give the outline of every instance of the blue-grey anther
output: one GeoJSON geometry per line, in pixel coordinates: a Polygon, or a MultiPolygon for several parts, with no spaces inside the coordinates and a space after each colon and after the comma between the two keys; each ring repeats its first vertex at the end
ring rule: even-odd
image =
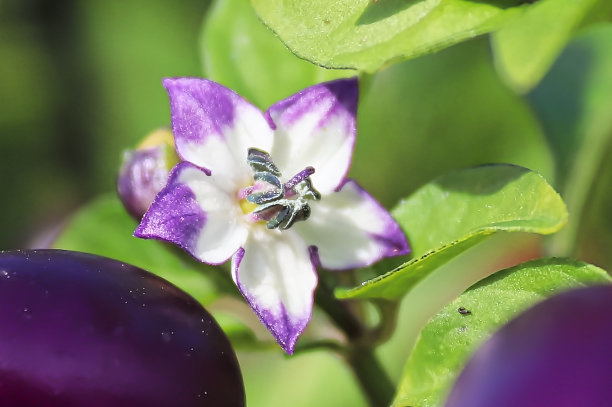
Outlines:
{"type": "Polygon", "coordinates": [[[247,160],[254,172],[267,172],[277,176],[282,175],[278,169],[271,159],[269,154],[261,150],[253,148],[249,148],[247,160]]]}
{"type": "Polygon", "coordinates": [[[321,195],[313,186],[309,177],[315,172],[314,167],[308,167],[301,171],[284,184],[280,180],[281,173],[276,166],[268,153],[251,147],[248,151],[247,161],[253,172],[255,181],[258,185],[258,190],[250,192],[246,197],[247,201],[258,205],[253,212],[262,219],[267,221],[266,225],[268,229],[280,228],[284,230],[290,228],[295,222],[305,220],[309,218],[311,210],[307,200],[321,200],[321,195]]]}
{"type": "Polygon", "coordinates": [[[260,192],[254,192],[246,196],[247,201],[258,205],[279,199],[284,198],[284,187],[282,183],[276,175],[270,173],[264,172],[256,172],[254,175],[254,181],[262,181],[273,186],[273,188],[260,192]]]}

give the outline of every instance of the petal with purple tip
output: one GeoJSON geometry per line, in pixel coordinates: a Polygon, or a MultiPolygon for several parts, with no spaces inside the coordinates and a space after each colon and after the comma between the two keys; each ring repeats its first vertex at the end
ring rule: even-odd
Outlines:
{"type": "Polygon", "coordinates": [[[309,255],[308,248],[300,237],[290,231],[271,233],[262,228],[256,228],[241,250],[238,251],[232,260],[233,277],[239,289],[252,308],[280,345],[287,353],[292,354],[297,340],[310,320],[312,311],[314,290],[317,284],[317,275],[309,255]]]}
{"type": "Polygon", "coordinates": [[[172,172],[165,188],[159,193],[134,233],[136,237],[157,239],[174,243],[201,261],[212,264],[219,264],[227,260],[239,249],[246,239],[248,232],[248,227],[243,218],[242,212],[232,196],[222,187],[218,185],[214,176],[209,176],[201,169],[187,162],[183,162],[178,164],[172,172]]]}
{"type": "Polygon", "coordinates": [[[275,140],[271,155],[285,176],[292,176],[310,165],[317,171],[311,177],[315,188],[324,194],[332,192],[341,184],[350,166],[356,134],[356,117],[358,98],[358,84],[356,78],[333,81],[316,85],[303,90],[294,95],[271,106],[266,113],[267,118],[275,129],[275,140]]]}
{"type": "Polygon", "coordinates": [[[261,111],[235,92],[209,80],[194,78],[170,78],[163,81],[168,92],[170,100],[172,127],[178,154],[183,160],[188,161],[238,183],[248,182],[250,170],[246,162],[247,151],[252,146],[269,152],[272,145],[272,132],[261,111]]]}
{"type": "Polygon", "coordinates": [[[397,223],[385,209],[353,180],[347,179],[337,193],[325,196],[315,204],[311,205],[311,215],[307,222],[296,223],[292,228],[302,236],[308,245],[316,246],[320,262],[323,267],[331,269],[350,269],[369,265],[385,257],[404,255],[410,251],[405,235],[397,223]]]}

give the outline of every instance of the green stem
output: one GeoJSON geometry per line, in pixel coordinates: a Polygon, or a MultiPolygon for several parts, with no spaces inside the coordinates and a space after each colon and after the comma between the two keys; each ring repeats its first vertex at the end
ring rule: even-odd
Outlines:
{"type": "Polygon", "coordinates": [[[321,278],[320,280],[315,295],[316,304],[326,313],[339,329],[343,331],[349,341],[352,341],[363,336],[366,329],[361,322],[351,311],[346,303],[341,302],[335,298],[332,291],[321,278]]]}
{"type": "Polygon", "coordinates": [[[355,347],[346,354],[346,359],[361,386],[364,393],[372,407],[386,407],[391,405],[395,389],[392,382],[376,357],[372,348],[355,347]]]}
{"type": "Polygon", "coordinates": [[[371,331],[353,314],[347,304],[336,299],[332,291],[321,279],[316,294],[316,302],[345,334],[349,344],[339,352],[345,359],[352,370],[364,394],[372,407],[381,407],[390,406],[395,390],[393,383],[376,357],[373,349],[377,341],[372,339],[372,333],[377,331],[371,331]]]}

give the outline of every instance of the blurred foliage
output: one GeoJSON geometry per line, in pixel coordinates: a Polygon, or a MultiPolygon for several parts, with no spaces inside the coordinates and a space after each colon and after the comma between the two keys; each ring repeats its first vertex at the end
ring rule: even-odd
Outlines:
{"type": "Polygon", "coordinates": [[[556,0],[552,1],[539,1],[529,8],[523,8],[520,17],[513,20],[499,30],[493,33],[491,42],[497,68],[504,80],[518,92],[526,92],[540,81],[575,33],[581,28],[598,21],[604,21],[609,18],[612,7],[609,1],[603,0],[556,0]]]}
{"type": "Polygon", "coordinates": [[[175,2],[170,1],[68,0],[5,0],[0,3],[0,75],[0,100],[4,101],[0,114],[0,167],[3,196],[0,218],[0,248],[47,245],[45,237],[72,210],[101,191],[112,191],[123,149],[134,146],[150,130],[169,123],[169,109],[160,78],[175,75],[199,75],[201,71],[197,51],[197,38],[208,1],[194,0],[175,2]]]}
{"type": "Polygon", "coordinates": [[[581,238],[591,235],[589,230],[582,225],[582,216],[598,205],[592,198],[600,183],[605,181],[601,179],[602,168],[609,159],[612,145],[612,24],[599,24],[584,30],[568,45],[551,69],[548,75],[526,97],[539,119],[555,158],[557,187],[567,202],[571,215],[568,227],[553,239],[552,251],[557,255],[575,255],[582,246],[581,238]]]}

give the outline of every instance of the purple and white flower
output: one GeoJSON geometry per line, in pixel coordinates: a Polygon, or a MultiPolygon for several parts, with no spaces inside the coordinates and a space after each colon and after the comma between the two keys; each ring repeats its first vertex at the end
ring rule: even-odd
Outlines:
{"type": "Polygon", "coordinates": [[[287,353],[292,353],[298,338],[311,318],[314,291],[317,284],[316,266],[337,270],[368,266],[384,257],[406,254],[410,250],[403,232],[387,211],[354,181],[346,178],[355,144],[358,89],[357,79],[343,79],[313,86],[273,105],[264,113],[236,93],[212,81],[194,78],[177,78],[163,80],[170,97],[172,127],[177,151],[182,161],[172,171],[166,186],[160,191],[135,232],[137,237],[158,239],[174,243],[202,262],[216,265],[232,259],[232,276],[240,291],[260,319],[287,353]]]}

